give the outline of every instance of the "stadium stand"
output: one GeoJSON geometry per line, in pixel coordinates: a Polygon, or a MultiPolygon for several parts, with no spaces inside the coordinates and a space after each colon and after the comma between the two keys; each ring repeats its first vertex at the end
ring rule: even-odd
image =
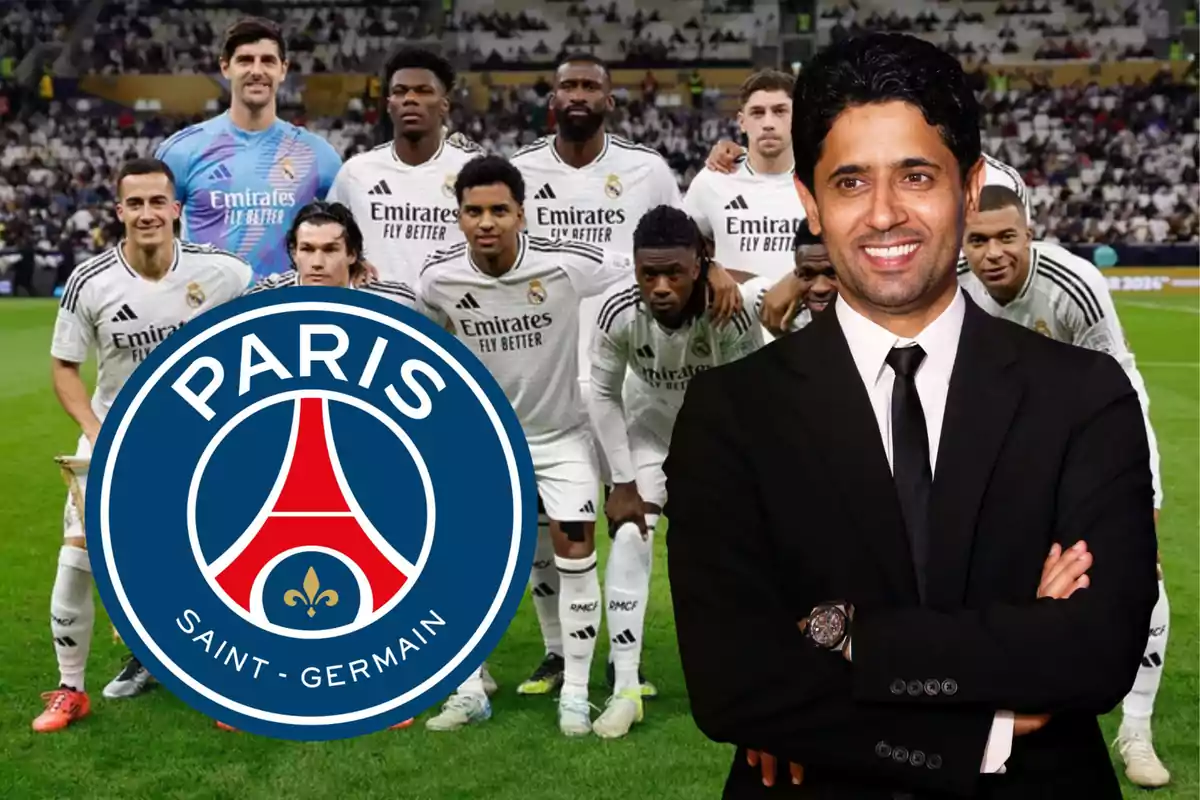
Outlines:
{"type": "MultiPolygon", "coordinates": [[[[750,69],[755,48],[775,42],[789,17],[776,4],[696,0],[648,5],[626,0],[554,0],[531,7],[516,0],[451,2],[258,0],[252,9],[282,23],[290,38],[293,76],[280,94],[282,115],[327,137],[346,158],[380,141],[379,83],[349,98],[342,114],[307,112],[303,77],[379,71],[384,55],[397,44],[438,31],[443,47],[477,72],[457,87],[450,126],[490,150],[507,155],[553,129],[548,68],[566,51],[588,51],[643,79],[623,80],[616,88],[612,130],[662,152],[685,190],[716,140],[738,137],[726,91],[704,84],[698,64],[750,69]],[[518,64],[529,70],[515,83],[491,77],[518,64]],[[664,68],[679,77],[675,87],[659,87],[664,68]]],[[[1200,137],[1194,63],[1185,82],[1167,69],[1146,80],[1050,84],[1025,69],[1049,58],[1123,60],[1144,52],[1150,39],[1167,37],[1157,0],[1077,0],[1057,4],[1041,0],[946,0],[935,5],[913,0],[841,0],[820,6],[815,16],[818,40],[879,28],[917,33],[961,54],[976,78],[985,113],[984,143],[989,153],[1018,168],[1032,192],[1036,236],[1075,246],[1200,242],[1200,137]]],[[[151,154],[162,139],[195,119],[161,115],[153,99],[123,106],[88,95],[81,78],[60,97],[44,76],[41,91],[26,95],[14,85],[16,66],[44,40],[71,43],[52,67],[60,74],[97,75],[214,74],[220,34],[248,5],[231,0],[53,0],[26,14],[24,4],[0,0],[0,114],[5,147],[0,159],[0,270],[22,264],[60,279],[76,264],[112,242],[114,221],[110,196],[113,174],[124,158],[151,154]]],[[[206,114],[219,112],[218,101],[210,101],[206,114]]]]}

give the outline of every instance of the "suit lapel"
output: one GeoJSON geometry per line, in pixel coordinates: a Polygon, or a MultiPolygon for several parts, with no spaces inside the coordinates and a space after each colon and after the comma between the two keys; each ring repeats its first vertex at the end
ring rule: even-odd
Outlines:
{"type": "Polygon", "coordinates": [[[985,491],[1021,396],[1020,382],[1009,370],[1016,357],[1008,339],[994,327],[1001,326],[967,298],[967,306],[947,398],[930,505],[930,556],[927,579],[927,602],[932,608],[956,609],[964,602],[977,518],[985,491]]]}
{"type": "Polygon", "coordinates": [[[805,427],[814,446],[808,452],[825,464],[831,487],[841,496],[841,507],[848,513],[846,534],[858,537],[864,552],[872,553],[891,596],[906,597],[917,603],[917,587],[912,559],[896,492],[873,407],[831,306],[818,314],[804,331],[785,338],[778,345],[780,356],[803,380],[797,416],[805,427]]]}

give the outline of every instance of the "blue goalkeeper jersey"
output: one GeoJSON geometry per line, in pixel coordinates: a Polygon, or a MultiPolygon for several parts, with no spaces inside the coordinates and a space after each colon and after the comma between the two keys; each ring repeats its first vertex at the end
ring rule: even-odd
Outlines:
{"type": "Polygon", "coordinates": [[[277,120],[268,130],[249,132],[236,127],[226,113],[178,132],[160,145],[155,156],[166,163],[175,175],[177,196],[183,207],[183,239],[212,245],[239,256],[251,264],[257,278],[288,270],[291,266],[285,239],[297,212],[306,204],[325,197],[342,163],[335,149],[322,137],[286,122],[277,120]]]}

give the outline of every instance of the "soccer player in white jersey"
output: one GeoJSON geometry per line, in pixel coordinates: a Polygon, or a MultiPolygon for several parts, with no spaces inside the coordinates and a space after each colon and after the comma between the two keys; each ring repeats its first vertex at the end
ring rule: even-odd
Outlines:
{"type": "MultiPolygon", "coordinates": [[[[984,310],[1061,341],[1112,354],[1124,369],[1142,404],[1150,449],[1156,521],[1163,501],[1159,453],[1149,415],[1149,401],[1145,385],[1126,340],[1105,278],[1095,266],[1055,244],[1031,240],[1023,199],[1009,188],[994,185],[983,188],[977,212],[968,216],[964,244],[966,259],[959,267],[960,283],[984,310]]],[[[1131,782],[1146,787],[1165,786],[1170,775],[1153,750],[1151,724],[1154,702],[1161,679],[1168,637],[1169,607],[1160,564],[1158,601],[1152,612],[1145,655],[1133,687],[1123,702],[1123,718],[1116,743],[1131,782]]]]}
{"type": "Polygon", "coordinates": [[[386,64],[383,80],[388,92],[386,104],[395,139],[349,159],[339,170],[327,199],[348,206],[364,233],[364,254],[382,279],[415,286],[421,264],[430,252],[461,242],[454,188],[455,177],[466,162],[482,153],[482,149],[460,136],[446,138],[444,125],[450,110],[449,92],[455,85],[455,72],[446,60],[428,51],[410,48],[396,53],[386,64]]]}
{"type": "MultiPolygon", "coordinates": [[[[586,409],[581,398],[577,361],[580,299],[600,294],[632,273],[629,255],[579,242],[551,241],[523,231],[525,187],[520,170],[502,158],[484,155],[468,163],[459,173],[456,188],[465,243],[429,255],[419,280],[419,308],[456,335],[481,359],[504,391],[519,418],[531,450],[540,499],[548,516],[555,565],[559,573],[558,616],[569,632],[563,641],[564,668],[558,715],[560,731],[571,737],[591,732],[588,675],[602,617],[594,538],[599,472],[586,409]]],[[[488,718],[492,712],[479,673],[469,679],[427,724],[433,730],[450,730],[488,718]]]]}
{"type": "Polygon", "coordinates": [[[743,84],[740,91],[741,104],[737,116],[739,126],[748,139],[748,151],[737,162],[731,174],[706,169],[695,176],[684,199],[684,207],[709,243],[712,255],[730,270],[767,278],[773,283],[793,273],[793,237],[804,224],[806,215],[795,188],[793,175],[794,163],[791,140],[793,76],[776,70],[764,70],[751,75],[743,84]]]}
{"type": "MultiPolygon", "coordinates": [[[[557,134],[544,137],[515,153],[511,160],[520,170],[530,193],[525,205],[527,229],[531,235],[556,240],[575,240],[631,254],[633,232],[640,217],[658,205],[683,206],[676,176],[659,152],[607,132],[604,121],[614,107],[610,73],[603,61],[587,53],[564,57],[556,69],[551,104],[557,126],[557,134]]],[[[562,626],[557,617],[559,581],[543,516],[530,584],[547,654],[542,662],[518,688],[520,694],[550,694],[562,681],[562,626]]],[[[709,270],[707,284],[712,299],[710,313],[717,321],[726,321],[742,307],[738,283],[716,263],[709,270]]],[[[584,298],[579,316],[582,327],[578,339],[579,382],[585,395],[590,390],[589,347],[593,321],[599,309],[599,298],[584,298]]],[[[648,697],[657,693],[652,683],[644,685],[648,697]]]]}
{"type": "Polygon", "coordinates": [[[753,314],[773,336],[778,337],[802,328],[811,322],[813,314],[823,312],[836,297],[838,285],[836,273],[829,258],[828,250],[820,238],[811,233],[806,223],[796,233],[793,240],[794,266],[791,277],[796,297],[776,318],[764,311],[765,299],[774,285],[770,279],[763,277],[752,278],[742,285],[753,307],[753,314]]]}
{"type": "Polygon", "coordinates": [[[286,272],[268,276],[248,290],[248,294],[290,286],[324,286],[352,288],[385,297],[415,309],[415,291],[406,283],[366,278],[363,260],[364,234],[346,205],[317,201],[307,205],[299,211],[287,236],[287,248],[295,268],[286,272]]]}
{"type": "MultiPolygon", "coordinates": [[[[180,215],[173,175],[165,163],[152,159],[135,159],[122,166],[117,179],[117,214],[124,227],[124,237],[116,246],[77,267],[68,279],[62,295],[51,347],[53,387],[65,411],[81,428],[76,457],[89,458],[103,421],[124,382],[157,345],[197,314],[240,295],[252,279],[251,265],[236,256],[205,245],[188,244],[175,239],[174,226],[180,215]],[[98,355],[98,378],[90,399],[79,369],[93,351],[98,355]]],[[[95,619],[91,571],[80,510],[68,495],[64,517],[64,539],[51,599],[51,628],[60,674],[59,687],[45,695],[45,711],[32,722],[34,731],[58,731],[91,712],[84,679],[95,619]]],[[[140,693],[150,678],[146,671],[133,657],[105,690],[105,697],[125,697],[140,693]]]]}
{"type": "Polygon", "coordinates": [[[703,277],[708,264],[700,233],[684,211],[661,205],[643,216],[634,232],[635,279],[616,285],[604,297],[592,340],[590,412],[598,442],[608,459],[612,487],[605,510],[613,540],[606,566],[605,591],[607,626],[615,671],[612,697],[592,728],[602,738],[619,738],[643,719],[644,709],[639,669],[645,612],[649,593],[654,530],[667,497],[663,468],[674,421],[692,376],[703,370],[739,359],[762,346],[761,328],[745,307],[724,325],[715,325],[706,312],[703,277]]]}

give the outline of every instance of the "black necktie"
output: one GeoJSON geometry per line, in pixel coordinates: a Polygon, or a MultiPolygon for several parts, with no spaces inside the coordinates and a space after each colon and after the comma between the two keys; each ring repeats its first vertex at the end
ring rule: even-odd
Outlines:
{"type": "Polygon", "coordinates": [[[916,371],[926,354],[919,345],[891,349],[886,361],[895,372],[891,408],[893,475],[912,553],[920,597],[924,603],[929,533],[928,509],[932,483],[932,473],[929,454],[929,443],[925,418],[915,382],[916,371]]]}

